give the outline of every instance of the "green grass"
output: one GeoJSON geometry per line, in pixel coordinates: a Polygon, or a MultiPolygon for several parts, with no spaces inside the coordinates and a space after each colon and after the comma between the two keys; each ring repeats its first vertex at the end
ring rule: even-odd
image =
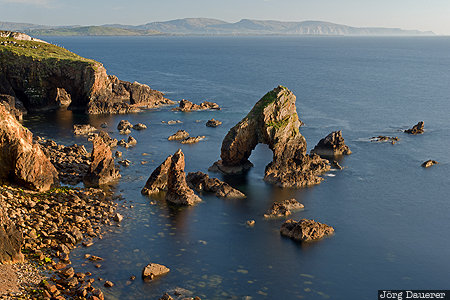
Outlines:
{"type": "Polygon", "coordinates": [[[51,59],[62,60],[77,61],[86,62],[94,65],[101,64],[93,60],[84,58],[76,54],[58,46],[35,41],[25,41],[17,40],[10,38],[0,38],[0,42],[16,42],[16,44],[9,43],[5,45],[0,45],[0,62],[2,58],[7,59],[6,54],[13,54],[19,56],[24,56],[31,57],[36,60],[42,60],[51,59]]]}
{"type": "Polygon", "coordinates": [[[275,122],[275,121],[267,123],[266,125],[269,127],[272,127],[276,129],[280,129],[285,127],[289,124],[290,118],[290,116],[288,116],[283,119],[279,121],[275,122]]]}

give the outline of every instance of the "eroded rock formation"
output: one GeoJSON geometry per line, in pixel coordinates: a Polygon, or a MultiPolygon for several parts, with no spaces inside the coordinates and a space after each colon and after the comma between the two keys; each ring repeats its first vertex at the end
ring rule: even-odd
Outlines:
{"type": "Polygon", "coordinates": [[[168,157],[166,159],[160,166],[153,171],[141,192],[143,195],[151,195],[163,191],[167,191],[166,196],[166,200],[172,204],[183,205],[193,205],[201,200],[187,184],[186,181],[186,176],[184,171],[185,161],[183,152],[179,149],[175,154],[168,157]]]}
{"type": "Polygon", "coordinates": [[[150,263],[145,267],[144,268],[142,272],[142,277],[145,279],[149,279],[151,280],[158,276],[164,275],[170,272],[170,269],[163,265],[154,263],[150,263]]]}
{"type": "Polygon", "coordinates": [[[183,140],[188,138],[189,137],[189,133],[184,130],[178,130],[177,132],[172,135],[168,137],[168,140],[172,140],[170,141],[177,140],[183,140]]]}
{"type": "Polygon", "coordinates": [[[185,165],[185,161],[183,152],[179,149],[172,157],[170,167],[168,171],[168,179],[167,186],[166,201],[178,205],[193,205],[197,203],[202,201],[186,183],[186,176],[184,171],[185,165]]]}
{"type": "Polygon", "coordinates": [[[52,186],[59,185],[58,174],[55,168],[41,149],[39,145],[33,141],[33,136],[31,132],[20,124],[9,112],[4,105],[0,103],[0,181],[9,181],[33,189],[41,191],[49,190],[52,186]]]}
{"type": "Polygon", "coordinates": [[[343,136],[341,130],[332,132],[322,139],[319,142],[311,152],[323,156],[347,155],[352,153],[348,146],[346,145],[343,136]]]}
{"type": "Polygon", "coordinates": [[[187,174],[186,180],[189,186],[199,192],[203,191],[208,192],[214,193],[216,196],[224,198],[236,198],[234,199],[247,198],[243,193],[236,189],[235,189],[228,184],[216,178],[211,178],[206,174],[202,172],[191,172],[187,174]]]}
{"type": "Polygon", "coordinates": [[[297,222],[297,221],[291,219],[284,222],[281,227],[280,231],[281,235],[283,235],[299,241],[306,242],[317,240],[334,233],[334,228],[328,225],[317,222],[313,220],[303,219],[297,222]]]}
{"type": "Polygon", "coordinates": [[[0,264],[10,263],[14,263],[23,261],[23,255],[21,252],[21,247],[23,243],[23,238],[22,234],[11,221],[8,216],[6,209],[6,204],[4,200],[2,195],[0,195],[0,264]]]}
{"type": "Polygon", "coordinates": [[[86,186],[99,186],[110,182],[120,177],[119,171],[115,168],[114,161],[112,157],[111,149],[104,141],[102,137],[98,135],[94,138],[93,143],[93,149],[91,155],[91,162],[88,174],[84,178],[83,180],[86,186]]]}
{"type": "Polygon", "coordinates": [[[214,119],[215,118],[208,120],[206,124],[207,127],[217,127],[222,124],[222,122],[214,119]]]}
{"type": "Polygon", "coordinates": [[[424,132],[424,123],[425,122],[421,121],[419,122],[411,128],[404,131],[405,133],[414,134],[412,135],[423,134],[424,132]]]}
{"type": "Polygon", "coordinates": [[[423,162],[421,166],[425,168],[428,168],[434,165],[438,164],[440,163],[434,160],[428,160],[424,162],[424,164],[423,162]]]}
{"type": "Polygon", "coordinates": [[[296,98],[294,94],[285,87],[279,86],[266,94],[262,99],[258,101],[248,115],[230,130],[223,141],[221,151],[221,160],[215,163],[209,170],[214,171],[220,171],[226,173],[239,173],[252,166],[248,159],[253,149],[260,143],[267,144],[273,153],[273,161],[266,167],[264,180],[285,187],[301,187],[320,183],[324,179],[318,176],[329,170],[328,161],[322,159],[317,155],[306,155],[306,139],[299,133],[299,128],[302,124],[298,117],[295,104],[296,98]]]}
{"type": "MultiPolygon", "coordinates": [[[[106,70],[101,63],[81,57],[67,50],[51,44],[21,38],[20,52],[16,51],[17,47],[8,43],[0,44],[0,94],[12,96],[16,102],[20,102],[28,111],[35,111],[58,108],[69,105],[69,109],[85,111],[90,114],[115,113],[126,113],[139,110],[139,108],[151,108],[166,104],[175,103],[165,98],[163,93],[152,89],[147,85],[136,82],[129,82],[123,81],[112,75],[107,75],[106,70]]],[[[17,36],[9,34],[9,39],[17,36]]]]}

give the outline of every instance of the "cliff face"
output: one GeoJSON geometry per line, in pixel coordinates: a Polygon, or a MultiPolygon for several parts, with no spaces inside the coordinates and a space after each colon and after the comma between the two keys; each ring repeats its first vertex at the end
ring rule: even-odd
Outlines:
{"type": "Polygon", "coordinates": [[[9,96],[14,98],[16,103],[21,104],[28,110],[32,111],[52,109],[68,105],[70,109],[83,110],[90,114],[111,113],[125,113],[137,110],[140,107],[151,108],[166,104],[173,104],[173,102],[165,98],[163,93],[152,89],[147,85],[122,81],[116,77],[107,75],[106,70],[101,63],[81,57],[69,51],[51,44],[24,39],[18,40],[10,37],[6,38],[0,38],[0,100],[9,96]]]}

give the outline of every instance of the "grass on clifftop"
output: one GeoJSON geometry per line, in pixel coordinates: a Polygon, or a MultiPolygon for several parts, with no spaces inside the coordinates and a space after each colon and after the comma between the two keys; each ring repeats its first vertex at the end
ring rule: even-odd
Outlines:
{"type": "Polygon", "coordinates": [[[0,38],[0,60],[3,55],[8,53],[12,53],[19,56],[26,56],[31,57],[37,60],[52,59],[63,60],[78,61],[85,62],[93,64],[100,64],[94,60],[84,58],[76,54],[65,49],[52,44],[48,44],[40,42],[34,41],[26,41],[18,40],[11,38],[0,38]]]}

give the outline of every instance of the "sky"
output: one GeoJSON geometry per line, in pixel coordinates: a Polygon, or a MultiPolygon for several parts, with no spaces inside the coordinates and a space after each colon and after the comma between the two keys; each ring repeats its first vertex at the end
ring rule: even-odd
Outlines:
{"type": "Polygon", "coordinates": [[[133,25],[138,25],[156,21],[164,21],[181,18],[192,17],[203,17],[219,19],[230,22],[235,22],[245,18],[250,19],[290,21],[319,20],[359,27],[390,27],[406,29],[416,29],[424,31],[432,31],[438,34],[450,35],[450,0],[158,0],[57,0],[0,0],[0,22],[15,22],[32,23],[46,25],[98,25],[115,23],[133,25]]]}

